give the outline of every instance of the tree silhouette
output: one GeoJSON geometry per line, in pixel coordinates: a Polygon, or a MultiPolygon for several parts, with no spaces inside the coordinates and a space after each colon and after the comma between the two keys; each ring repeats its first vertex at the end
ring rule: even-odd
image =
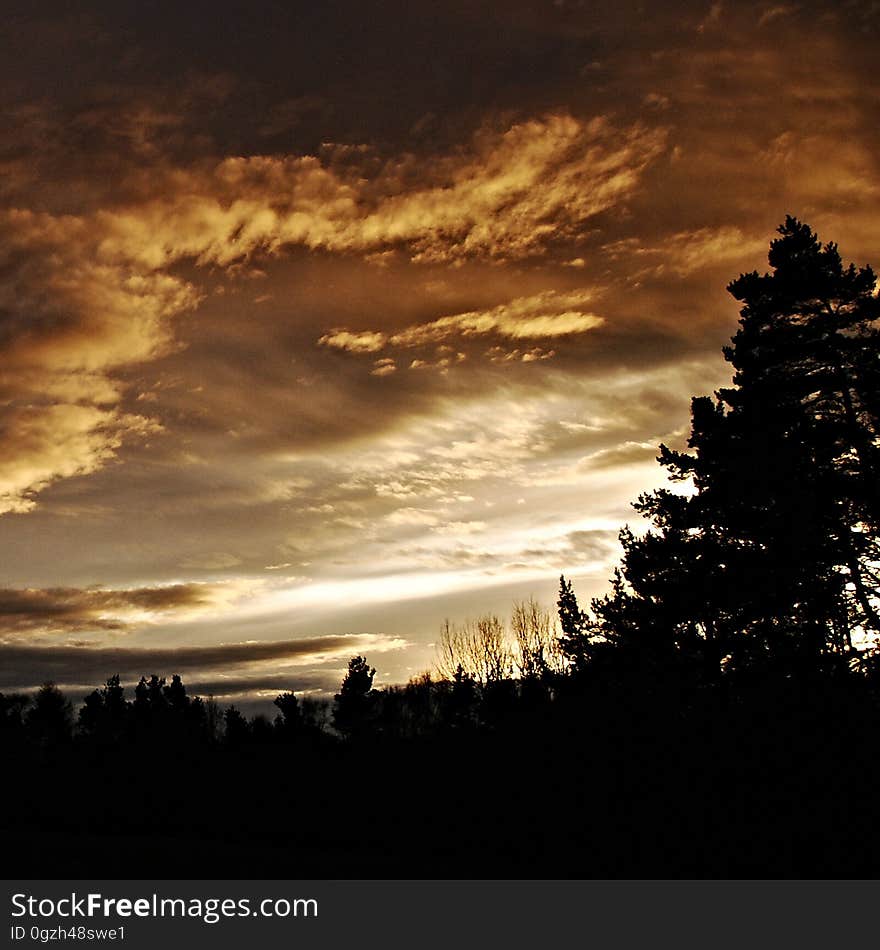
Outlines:
{"type": "Polygon", "coordinates": [[[559,640],[559,647],[571,672],[578,674],[585,672],[590,656],[590,622],[588,617],[582,612],[570,581],[561,574],[559,594],[557,604],[561,633],[559,640]]]}
{"type": "Polygon", "coordinates": [[[294,692],[288,691],[277,696],[273,703],[281,711],[276,720],[276,728],[287,738],[291,738],[299,734],[302,730],[303,722],[299,702],[294,692]]]}
{"type": "Polygon", "coordinates": [[[334,696],[333,725],[344,737],[353,738],[362,735],[365,731],[371,718],[372,708],[372,683],[376,670],[370,667],[363,656],[355,656],[349,662],[347,671],[340,688],[340,692],[334,696]]]}
{"type": "Polygon", "coordinates": [[[445,679],[452,679],[459,668],[483,687],[502,681],[513,673],[514,659],[504,622],[495,614],[485,614],[473,619],[469,619],[461,626],[445,622],[440,638],[437,663],[438,671],[445,679]]]}
{"type": "Polygon", "coordinates": [[[24,694],[6,694],[0,693],[0,738],[8,741],[12,737],[20,738],[23,728],[25,717],[25,711],[30,702],[30,697],[24,694]]]}
{"type": "Polygon", "coordinates": [[[179,675],[173,674],[171,684],[162,686],[162,695],[166,705],[172,714],[181,714],[189,707],[189,699],[187,695],[186,689],[179,675]]]}
{"type": "Polygon", "coordinates": [[[228,707],[224,713],[225,730],[224,737],[226,744],[231,747],[238,747],[244,744],[250,736],[250,727],[248,721],[238,709],[234,705],[228,707]]]}
{"type": "Polygon", "coordinates": [[[476,721],[477,685],[474,679],[460,665],[456,668],[451,681],[451,685],[443,706],[443,719],[452,729],[462,729],[472,727],[476,721]]]}
{"type": "Polygon", "coordinates": [[[92,737],[107,741],[117,741],[126,731],[130,704],[124,698],[124,688],[120,683],[120,678],[118,674],[109,678],[103,688],[95,690],[85,698],[84,705],[79,709],[78,722],[81,730],[92,737]]]}
{"type": "Polygon", "coordinates": [[[519,601],[514,603],[510,620],[510,626],[515,645],[513,660],[520,679],[523,684],[532,684],[548,678],[559,671],[561,659],[558,640],[555,635],[553,618],[548,610],[543,607],[531,596],[528,601],[519,601]]]}
{"type": "Polygon", "coordinates": [[[775,540],[787,530],[790,540],[782,552],[792,567],[788,595],[802,604],[803,619],[817,628],[817,647],[844,653],[851,649],[850,633],[857,626],[880,632],[876,595],[877,532],[880,525],[878,446],[880,431],[880,329],[875,323],[880,315],[875,276],[871,268],[844,267],[835,244],[821,245],[808,226],[788,217],[770,251],[773,275],[745,274],[730,285],[730,292],[743,303],[741,328],[724,354],[736,369],[735,389],[722,392],[734,412],[749,420],[761,414],[763,431],[778,439],[772,461],[787,451],[794,479],[783,485],[773,470],[762,475],[779,494],[777,511],[769,512],[775,540]],[[800,517],[790,514],[794,501],[803,506],[800,517]]]}
{"type": "Polygon", "coordinates": [[[31,735],[39,742],[45,744],[55,744],[69,740],[71,735],[72,717],[72,709],[70,704],[53,682],[47,682],[38,691],[26,713],[25,724],[31,735]]]}
{"type": "Polygon", "coordinates": [[[638,538],[624,529],[622,573],[611,595],[593,603],[603,632],[611,642],[638,645],[641,662],[656,660],[660,665],[700,663],[708,681],[717,681],[725,670],[773,669],[789,673],[845,665],[853,653],[855,632],[880,631],[877,612],[877,546],[878,332],[874,273],[868,268],[843,267],[835,244],[821,245],[808,226],[789,216],[770,247],[771,274],[744,274],[727,288],[743,304],[739,330],[723,353],[735,370],[732,387],[693,400],[689,453],[661,446],[659,459],[675,481],[691,480],[695,491],[684,495],[664,488],[641,497],[634,507],[653,521],[653,530],[638,538]]]}

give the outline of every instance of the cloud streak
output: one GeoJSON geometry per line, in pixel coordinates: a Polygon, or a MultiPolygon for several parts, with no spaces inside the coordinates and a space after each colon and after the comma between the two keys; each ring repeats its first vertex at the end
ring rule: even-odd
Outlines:
{"type": "Polygon", "coordinates": [[[0,588],[0,642],[22,634],[80,634],[92,631],[126,632],[139,625],[161,619],[177,621],[189,619],[230,604],[241,594],[241,586],[237,584],[186,583],[161,586],[124,589],[76,588],[22,589],[0,588]]]}
{"type": "MultiPolygon", "coordinates": [[[[603,325],[606,319],[587,309],[595,295],[592,291],[581,289],[563,293],[550,290],[526,297],[520,297],[492,308],[444,316],[429,322],[410,326],[397,333],[387,334],[378,330],[354,331],[345,328],[332,330],[318,338],[318,345],[355,354],[374,354],[384,349],[409,349],[433,346],[445,347],[476,338],[488,336],[515,341],[555,340],[587,332],[603,325]]],[[[553,353],[537,348],[525,351],[504,351],[496,346],[485,354],[496,363],[517,359],[527,362],[550,357],[553,353]]],[[[439,365],[444,368],[465,355],[450,348],[449,353],[439,365]]],[[[424,360],[410,362],[410,368],[417,369],[437,365],[424,360]]],[[[375,364],[393,367],[393,360],[387,357],[375,364]]]]}
{"type": "Polygon", "coordinates": [[[99,255],[104,261],[133,263],[155,272],[182,258],[225,267],[259,252],[272,254],[292,244],[335,252],[374,253],[399,244],[415,262],[447,262],[474,256],[500,260],[543,254],[548,242],[576,234],[592,218],[629,198],[638,187],[644,170],[664,151],[666,131],[637,125],[619,128],[602,116],[585,121],[566,114],[552,114],[512,125],[504,131],[482,130],[475,137],[469,153],[435,157],[423,180],[414,182],[402,173],[412,162],[408,155],[388,162],[373,178],[364,179],[361,168],[338,169],[313,156],[228,158],[219,164],[211,177],[177,176],[168,183],[178,194],[100,216],[99,255]]]}
{"type": "Polygon", "coordinates": [[[117,672],[125,682],[136,682],[141,675],[222,671],[240,677],[243,671],[248,671],[248,678],[265,675],[274,667],[296,667],[349,656],[368,650],[373,653],[399,649],[406,645],[403,639],[366,634],[307,637],[299,640],[228,643],[206,646],[188,646],[160,648],[62,646],[50,648],[0,642],[0,689],[27,688],[48,680],[63,684],[99,684],[117,672]]]}

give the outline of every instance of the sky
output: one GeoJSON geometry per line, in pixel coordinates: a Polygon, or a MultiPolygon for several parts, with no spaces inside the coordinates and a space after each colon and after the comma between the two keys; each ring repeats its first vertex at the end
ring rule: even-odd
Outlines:
{"type": "Polygon", "coordinates": [[[687,442],[690,398],[729,382],[721,347],[736,329],[737,309],[724,287],[741,272],[765,268],[768,243],[787,213],[806,221],[849,260],[878,266],[880,85],[875,81],[880,2],[591,2],[587,0],[194,2],[38,4],[7,13],[0,57],[0,690],[29,689],[50,678],[79,698],[108,677],[180,673],[192,691],[242,705],[291,689],[318,696],[333,692],[351,655],[366,654],[381,683],[403,682],[431,666],[441,625],[493,612],[506,617],[515,601],[533,596],[552,608],[561,572],[572,579],[582,604],[604,591],[619,554],[617,531],[639,524],[630,502],[665,482],[656,447],[687,442]]]}

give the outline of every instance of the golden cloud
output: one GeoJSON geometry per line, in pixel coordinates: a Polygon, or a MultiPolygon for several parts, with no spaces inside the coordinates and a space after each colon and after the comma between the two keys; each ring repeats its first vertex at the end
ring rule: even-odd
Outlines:
{"type": "Polygon", "coordinates": [[[378,243],[404,242],[410,245],[415,260],[448,261],[467,256],[485,256],[498,259],[521,257],[541,252],[548,240],[573,234],[583,223],[634,193],[645,167],[661,153],[667,136],[664,130],[636,126],[620,131],[602,117],[586,122],[562,114],[516,124],[502,134],[484,133],[477,137],[475,155],[463,161],[451,160],[439,165],[445,172],[444,182],[386,199],[360,224],[359,239],[378,243]]]}
{"type": "Polygon", "coordinates": [[[101,259],[131,262],[156,271],[183,257],[224,267],[258,252],[273,254],[286,245],[301,245],[313,249],[374,254],[397,244],[407,246],[414,261],[446,261],[475,256],[499,259],[539,254],[549,239],[573,235],[585,221],[631,196],[644,170],[663,150],[667,132],[638,125],[620,130],[602,116],[586,122],[568,115],[551,115],[514,125],[502,133],[484,131],[477,135],[470,153],[432,159],[426,182],[406,188],[397,170],[408,162],[403,156],[370,181],[357,167],[347,172],[324,166],[315,156],[226,158],[209,177],[178,174],[166,184],[173,196],[101,215],[101,259]]]}
{"type": "MultiPolygon", "coordinates": [[[[357,332],[338,328],[320,337],[317,342],[321,345],[357,354],[374,353],[386,347],[411,348],[433,345],[445,346],[448,341],[492,334],[512,340],[552,339],[586,332],[602,325],[605,319],[586,308],[595,295],[592,291],[582,289],[565,293],[546,291],[531,296],[521,297],[487,310],[473,311],[442,317],[430,322],[411,326],[395,334],[387,334],[373,330],[357,332]]],[[[495,362],[515,359],[527,362],[552,357],[555,353],[536,347],[524,352],[493,347],[486,354],[495,362]]],[[[466,356],[450,349],[442,360],[432,363],[419,359],[410,362],[410,368],[419,369],[434,366],[445,368],[466,356]]],[[[393,371],[394,361],[388,358],[375,361],[374,376],[393,371]]]]}
{"type": "Polygon", "coordinates": [[[593,293],[585,290],[566,293],[547,291],[532,296],[518,298],[489,310],[475,311],[440,318],[429,323],[411,327],[389,337],[388,341],[392,346],[411,347],[443,342],[452,337],[494,334],[516,340],[552,338],[585,332],[601,325],[605,321],[602,317],[583,309],[593,297],[593,293]]]}
{"type": "Polygon", "coordinates": [[[643,266],[638,270],[632,268],[630,276],[638,278],[650,273],[657,277],[668,270],[680,277],[685,277],[701,270],[722,266],[728,267],[762,253],[765,249],[766,241],[763,237],[748,235],[736,226],[724,226],[717,228],[703,228],[671,234],[654,243],[646,243],[637,238],[627,238],[605,245],[602,250],[613,260],[637,262],[643,266]]]}
{"type": "MultiPolygon", "coordinates": [[[[58,479],[95,472],[113,458],[125,439],[158,430],[147,417],[120,412],[118,370],[165,354],[175,346],[172,318],[201,302],[200,291],[168,268],[185,260],[232,270],[256,254],[271,255],[290,245],[370,256],[400,245],[416,261],[453,261],[465,257],[501,259],[542,253],[548,240],[572,235],[591,217],[625,199],[636,189],[643,169],[663,150],[664,132],[635,126],[619,130],[603,117],[586,122],[564,114],[514,124],[504,132],[480,131],[468,151],[435,159],[419,183],[400,179],[406,155],[370,178],[358,166],[326,164],[312,156],[228,158],[208,173],[178,170],[157,172],[155,189],[162,194],[125,207],[78,215],[54,215],[21,208],[0,213],[0,326],[5,369],[0,393],[15,405],[1,414],[11,451],[0,468],[0,511],[26,511],[34,505],[34,496],[58,479]]],[[[602,319],[582,309],[586,296],[546,294],[515,300],[491,310],[459,314],[414,327],[388,338],[380,332],[330,331],[319,342],[355,353],[375,353],[385,345],[411,347],[459,336],[493,333],[513,339],[538,339],[582,332],[598,325],[602,319]]],[[[388,375],[397,369],[393,359],[376,360],[373,375],[388,375]]]]}
{"type": "Polygon", "coordinates": [[[385,346],[387,339],[386,335],[377,331],[354,332],[347,330],[334,330],[322,336],[317,342],[322,345],[355,353],[371,353],[379,351],[385,346]]]}
{"type": "Polygon", "coordinates": [[[396,372],[397,367],[394,359],[384,358],[374,361],[374,367],[371,371],[371,375],[378,376],[386,376],[396,372]]]}
{"type": "Polygon", "coordinates": [[[59,478],[88,474],[97,470],[112,456],[121,443],[123,434],[155,432],[158,426],[147,419],[96,406],[63,403],[7,409],[0,438],[0,512],[26,512],[35,506],[32,495],[59,478]]]}
{"type": "Polygon", "coordinates": [[[33,495],[60,478],[93,473],[113,457],[125,437],[153,434],[161,428],[147,417],[119,411],[120,387],[111,374],[122,367],[166,353],[174,344],[167,319],[198,302],[198,292],[178,278],[163,274],[139,273],[128,266],[95,263],[91,220],[69,216],[58,217],[21,210],[0,212],[0,332],[4,361],[0,392],[7,404],[0,414],[0,512],[22,512],[34,507],[33,495]]]}

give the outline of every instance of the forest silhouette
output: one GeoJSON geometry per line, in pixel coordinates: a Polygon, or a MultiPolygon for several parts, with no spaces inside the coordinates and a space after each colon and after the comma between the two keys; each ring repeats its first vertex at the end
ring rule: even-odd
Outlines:
{"type": "Polygon", "coordinates": [[[607,594],[582,607],[571,582],[562,576],[555,616],[532,600],[516,604],[508,623],[491,614],[443,627],[434,670],[400,686],[377,688],[367,657],[354,656],[332,703],[286,692],[276,698],[274,720],[189,695],[180,677],[145,676],[129,691],[114,674],[77,708],[50,682],[34,696],[0,694],[0,744],[4,765],[2,824],[13,874],[24,877],[420,878],[677,877],[875,877],[880,836],[870,810],[880,773],[875,748],[880,728],[880,537],[880,327],[875,275],[869,267],[844,266],[835,244],[822,244],[808,226],[789,216],[769,248],[770,272],[743,274],[727,288],[742,305],[739,328],[723,355],[734,371],[731,386],[693,400],[687,450],[660,446],[658,460],[675,484],[641,496],[633,507],[651,523],[647,532],[620,531],[623,556],[607,594]]]}

